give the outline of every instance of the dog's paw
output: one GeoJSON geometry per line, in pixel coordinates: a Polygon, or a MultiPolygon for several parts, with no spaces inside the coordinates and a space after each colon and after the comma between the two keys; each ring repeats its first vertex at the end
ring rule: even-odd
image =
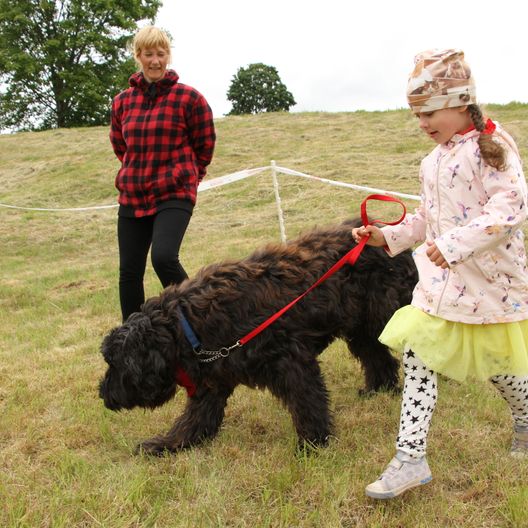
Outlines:
{"type": "Polygon", "coordinates": [[[369,398],[375,395],[378,391],[364,387],[359,389],[358,389],[357,393],[360,398],[369,398]]]}
{"type": "Polygon", "coordinates": [[[166,443],[161,439],[157,437],[142,442],[137,445],[135,451],[135,455],[144,455],[161,457],[169,455],[177,451],[166,443]]]}
{"type": "Polygon", "coordinates": [[[376,388],[369,388],[365,387],[358,390],[358,396],[362,398],[369,398],[374,396],[379,393],[383,392],[391,394],[401,394],[402,390],[401,386],[383,386],[376,388]]]}
{"type": "Polygon", "coordinates": [[[309,456],[315,455],[323,448],[327,447],[330,439],[331,435],[329,435],[323,438],[315,440],[299,439],[296,448],[296,456],[302,458],[309,456]]]}

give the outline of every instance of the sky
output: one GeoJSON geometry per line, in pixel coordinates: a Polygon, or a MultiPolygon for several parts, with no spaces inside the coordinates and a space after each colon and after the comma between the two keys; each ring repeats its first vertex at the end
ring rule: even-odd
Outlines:
{"type": "Polygon", "coordinates": [[[289,110],[293,112],[312,111],[339,112],[361,110],[387,110],[407,107],[405,93],[408,75],[413,67],[413,58],[420,51],[433,48],[462,48],[476,80],[478,102],[505,104],[511,101],[528,102],[528,40],[526,36],[528,4],[518,0],[463,0],[456,2],[389,0],[165,0],[154,23],[169,31],[173,40],[171,67],[177,71],[181,82],[193,86],[205,96],[217,118],[227,114],[232,106],[225,95],[239,68],[256,62],[276,67],[282,81],[298,103],[289,110]]]}

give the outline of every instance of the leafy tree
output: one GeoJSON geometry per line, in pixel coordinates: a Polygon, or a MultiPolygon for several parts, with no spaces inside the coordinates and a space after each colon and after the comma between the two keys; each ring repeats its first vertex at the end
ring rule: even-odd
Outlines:
{"type": "Polygon", "coordinates": [[[127,78],[136,68],[125,48],[139,20],[154,19],[162,0],[0,0],[0,128],[23,129],[41,129],[108,124],[109,108],[112,97],[127,85],[127,78]]]}
{"type": "Polygon", "coordinates": [[[262,63],[254,63],[245,68],[240,68],[233,78],[226,97],[234,105],[228,115],[236,115],[280,111],[289,111],[290,107],[296,104],[293,96],[282,82],[276,68],[262,63]]]}

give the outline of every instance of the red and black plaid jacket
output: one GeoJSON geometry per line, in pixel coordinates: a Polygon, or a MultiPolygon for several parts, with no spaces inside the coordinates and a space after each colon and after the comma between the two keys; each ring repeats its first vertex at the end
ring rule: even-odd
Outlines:
{"type": "Polygon", "coordinates": [[[212,112],[205,98],[196,89],[178,82],[178,76],[174,70],[167,70],[163,79],[150,85],[140,71],[129,78],[130,87],[117,95],[113,100],[110,139],[115,153],[122,164],[114,183],[119,191],[119,203],[128,209],[132,208],[136,217],[140,217],[155,214],[163,203],[172,200],[186,200],[195,205],[198,184],[204,176],[212,158],[216,139],[212,112]]]}

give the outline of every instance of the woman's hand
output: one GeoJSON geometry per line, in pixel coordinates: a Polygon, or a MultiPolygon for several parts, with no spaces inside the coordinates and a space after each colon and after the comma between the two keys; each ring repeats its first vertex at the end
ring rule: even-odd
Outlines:
{"type": "Polygon", "coordinates": [[[365,227],[364,226],[357,228],[352,228],[352,236],[355,241],[358,242],[366,236],[370,235],[370,237],[366,243],[368,245],[380,247],[386,246],[386,240],[384,235],[381,229],[375,226],[369,225],[365,227]]]}
{"type": "Polygon", "coordinates": [[[429,248],[425,251],[428,257],[435,265],[445,269],[449,268],[449,265],[440,251],[434,242],[427,241],[429,248]]]}

